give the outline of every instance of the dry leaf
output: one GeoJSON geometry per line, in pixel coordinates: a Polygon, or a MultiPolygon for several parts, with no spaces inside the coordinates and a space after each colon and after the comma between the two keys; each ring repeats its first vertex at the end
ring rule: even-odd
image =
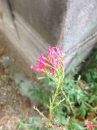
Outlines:
{"type": "Polygon", "coordinates": [[[79,116],[74,117],[80,121],[84,121],[85,119],[86,118],[79,116]]]}
{"type": "Polygon", "coordinates": [[[24,115],[29,113],[31,107],[31,103],[29,98],[27,97],[23,97],[25,98],[25,102],[22,103],[21,108],[21,113],[24,115]]]}
{"type": "Polygon", "coordinates": [[[87,119],[90,120],[95,118],[96,117],[96,113],[94,112],[88,112],[87,115],[87,119]]]}
{"type": "Polygon", "coordinates": [[[3,55],[4,51],[5,51],[5,47],[1,47],[3,48],[0,48],[0,56],[3,55]]]}

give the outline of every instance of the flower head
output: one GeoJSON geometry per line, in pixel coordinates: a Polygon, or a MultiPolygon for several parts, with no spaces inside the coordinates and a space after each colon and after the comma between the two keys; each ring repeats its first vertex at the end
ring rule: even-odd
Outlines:
{"type": "Polygon", "coordinates": [[[94,127],[92,122],[89,121],[85,123],[85,126],[89,129],[87,130],[92,130],[93,128],[94,127]]]}
{"type": "Polygon", "coordinates": [[[48,73],[53,74],[57,71],[55,70],[59,70],[64,67],[62,66],[64,65],[63,62],[64,59],[62,58],[64,57],[61,49],[60,46],[53,47],[49,46],[48,45],[46,55],[45,56],[42,54],[39,55],[37,59],[37,64],[29,67],[32,69],[34,69],[42,73],[50,72],[48,73]]]}

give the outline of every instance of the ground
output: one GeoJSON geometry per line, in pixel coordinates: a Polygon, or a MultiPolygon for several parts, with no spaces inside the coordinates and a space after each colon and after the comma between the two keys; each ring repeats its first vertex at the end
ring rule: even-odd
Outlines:
{"type": "MultiPolygon", "coordinates": [[[[17,122],[18,124],[19,119],[19,115],[25,115],[27,117],[29,114],[30,104],[31,106],[29,99],[26,97],[21,95],[18,88],[14,82],[14,78],[13,80],[12,75],[10,71],[8,66],[4,66],[0,61],[0,130],[14,130],[18,129],[16,127],[17,122]]],[[[9,48],[5,45],[7,45],[7,40],[5,36],[0,32],[0,59],[1,61],[2,57],[9,57],[12,61],[16,62],[10,53],[11,52],[9,48]]]]}

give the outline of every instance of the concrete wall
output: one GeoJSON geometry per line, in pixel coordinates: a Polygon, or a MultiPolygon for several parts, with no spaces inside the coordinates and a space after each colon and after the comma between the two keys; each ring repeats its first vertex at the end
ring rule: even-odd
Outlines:
{"type": "Polygon", "coordinates": [[[60,37],[61,29],[62,27],[63,15],[67,14],[66,13],[67,0],[40,0],[42,1],[38,0],[10,0],[12,10],[14,13],[18,13],[27,23],[39,33],[51,44],[55,44],[58,40],[60,37]]]}
{"type": "Polygon", "coordinates": [[[46,46],[50,44],[53,45],[60,44],[65,54],[65,62],[66,72],[70,71],[71,68],[80,64],[82,60],[86,58],[87,57],[94,46],[96,41],[97,29],[97,0],[40,0],[7,0],[0,0],[1,4],[0,9],[2,6],[3,17],[2,21],[1,19],[3,26],[3,30],[2,28],[2,24],[0,27],[12,43],[13,47],[17,49],[19,54],[25,59],[24,62],[26,61],[27,62],[27,66],[34,63],[36,59],[36,58],[40,52],[45,52],[45,50],[46,46]],[[80,55],[80,60],[76,59],[77,55],[80,55]]]}
{"type": "Polygon", "coordinates": [[[68,0],[67,5],[67,9],[66,18],[64,22],[64,28],[63,37],[62,41],[63,47],[64,52],[68,55],[66,59],[66,63],[68,67],[69,63],[72,67],[76,65],[76,64],[80,64],[80,62],[76,57],[74,60],[74,55],[79,54],[81,58],[81,59],[85,59],[89,53],[92,48],[93,48],[95,41],[93,38],[96,39],[97,33],[97,0],[68,0]]]}

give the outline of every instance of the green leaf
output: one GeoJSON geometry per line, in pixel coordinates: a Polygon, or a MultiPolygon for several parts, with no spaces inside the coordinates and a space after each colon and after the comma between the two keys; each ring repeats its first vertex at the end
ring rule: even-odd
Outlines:
{"type": "Polygon", "coordinates": [[[35,123],[35,118],[31,117],[30,117],[28,121],[29,124],[35,123]]]}
{"type": "Polygon", "coordinates": [[[58,122],[64,125],[65,123],[65,116],[63,115],[59,115],[61,114],[57,115],[58,122]]]}
{"type": "Polygon", "coordinates": [[[76,113],[81,116],[85,116],[86,114],[86,106],[83,102],[78,109],[77,107],[76,113]]]}
{"type": "Polygon", "coordinates": [[[97,104],[97,96],[95,95],[91,95],[90,100],[89,98],[89,103],[96,102],[97,104]]]}
{"type": "Polygon", "coordinates": [[[91,77],[90,73],[86,73],[86,81],[89,83],[91,81],[91,77]]]}

